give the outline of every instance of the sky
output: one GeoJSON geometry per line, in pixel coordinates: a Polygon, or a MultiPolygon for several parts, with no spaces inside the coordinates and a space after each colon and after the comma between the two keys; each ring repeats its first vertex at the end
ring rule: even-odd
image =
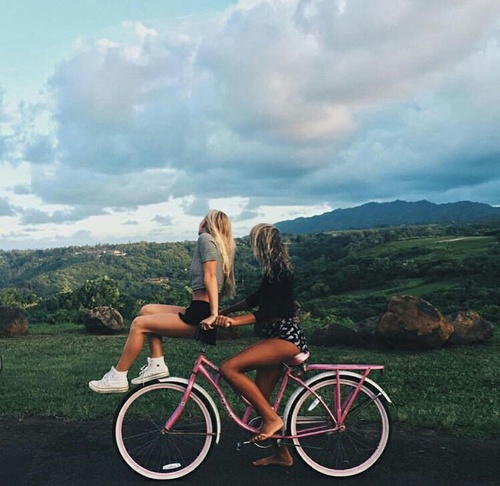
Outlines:
{"type": "Polygon", "coordinates": [[[500,2],[496,0],[36,0],[0,0],[0,251],[103,244],[195,240],[199,221],[212,208],[229,214],[235,238],[247,235],[254,224],[305,217],[371,202],[427,200],[438,204],[468,200],[500,206],[500,2]]]}

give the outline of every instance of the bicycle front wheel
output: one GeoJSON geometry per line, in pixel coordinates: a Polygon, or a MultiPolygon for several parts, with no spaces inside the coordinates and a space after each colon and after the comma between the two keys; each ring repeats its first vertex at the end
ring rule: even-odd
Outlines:
{"type": "Polygon", "coordinates": [[[137,389],[126,396],[115,416],[114,425],[114,441],[120,455],[127,465],[142,476],[152,479],[161,480],[177,479],[194,471],[207,457],[216,435],[214,415],[204,397],[194,389],[191,394],[181,415],[171,430],[166,433],[163,429],[165,423],[179,405],[186,388],[184,384],[171,382],[153,382],[153,383],[137,389]]]}
{"type": "MultiPolygon", "coordinates": [[[[308,466],[325,475],[339,477],[353,476],[366,470],[378,460],[387,445],[390,431],[390,423],[387,403],[377,390],[364,383],[361,388],[343,424],[336,430],[331,416],[318,399],[318,395],[333,413],[335,409],[334,403],[335,389],[337,384],[335,376],[331,375],[310,386],[314,393],[308,390],[297,396],[288,416],[287,427],[292,436],[300,435],[292,440],[296,453],[308,466]],[[307,433],[322,432],[317,435],[307,435],[307,433]]],[[[342,377],[340,381],[341,403],[344,408],[358,386],[356,379],[351,377],[342,377]]]]}

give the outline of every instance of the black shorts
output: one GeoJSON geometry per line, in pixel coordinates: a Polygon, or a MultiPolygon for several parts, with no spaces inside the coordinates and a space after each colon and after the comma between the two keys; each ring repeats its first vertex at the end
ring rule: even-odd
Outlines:
{"type": "Polygon", "coordinates": [[[200,329],[200,322],[211,315],[209,302],[198,300],[193,300],[188,308],[186,308],[186,312],[178,314],[181,320],[187,324],[194,326],[198,326],[198,331],[194,337],[206,343],[216,345],[216,334],[217,328],[207,331],[200,329]]]}

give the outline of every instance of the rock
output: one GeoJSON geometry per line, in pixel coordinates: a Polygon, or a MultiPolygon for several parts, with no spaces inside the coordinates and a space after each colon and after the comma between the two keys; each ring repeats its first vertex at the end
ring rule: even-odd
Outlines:
{"type": "Polygon", "coordinates": [[[99,306],[85,312],[83,319],[84,325],[88,332],[96,334],[117,334],[125,331],[126,330],[123,317],[117,310],[109,306],[99,306]]]}
{"type": "Polygon", "coordinates": [[[449,342],[451,344],[473,344],[484,343],[488,341],[493,337],[494,331],[494,325],[482,317],[475,311],[461,311],[447,316],[448,320],[453,323],[454,331],[450,337],[449,342]]]}
{"type": "Polygon", "coordinates": [[[379,319],[376,330],[376,336],[379,341],[393,348],[414,349],[433,349],[441,347],[448,340],[454,329],[452,324],[433,306],[428,302],[418,297],[406,295],[392,297],[385,311],[379,319]]]}
{"type": "Polygon", "coordinates": [[[318,328],[316,328],[313,333],[311,339],[311,344],[321,346],[346,345],[358,345],[365,344],[365,340],[362,335],[345,326],[337,324],[326,324],[318,328]]]}
{"type": "Polygon", "coordinates": [[[26,316],[21,309],[13,307],[1,306],[0,309],[0,334],[8,336],[16,336],[28,334],[28,321],[26,316]]]}

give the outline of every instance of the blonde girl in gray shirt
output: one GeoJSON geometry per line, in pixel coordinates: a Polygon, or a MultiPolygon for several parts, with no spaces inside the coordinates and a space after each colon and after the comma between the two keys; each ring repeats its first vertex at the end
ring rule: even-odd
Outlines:
{"type": "Polygon", "coordinates": [[[150,356],[137,377],[131,380],[131,384],[140,384],[170,375],[163,355],[162,336],[174,338],[192,338],[201,337],[210,343],[219,307],[219,294],[223,289],[229,295],[234,294],[234,259],[235,245],[232,236],[231,224],[226,214],[217,210],[211,210],[200,223],[198,231],[198,239],[190,268],[192,290],[193,294],[190,306],[186,308],[174,305],[156,304],[147,304],[141,309],[140,314],[132,322],[127,340],[118,363],[105,374],[102,379],[89,382],[89,388],[98,393],[117,393],[126,392],[129,386],[127,375],[129,369],[142,350],[147,335],[150,352],[150,356]],[[206,336],[199,335],[206,332],[206,336]]]}

